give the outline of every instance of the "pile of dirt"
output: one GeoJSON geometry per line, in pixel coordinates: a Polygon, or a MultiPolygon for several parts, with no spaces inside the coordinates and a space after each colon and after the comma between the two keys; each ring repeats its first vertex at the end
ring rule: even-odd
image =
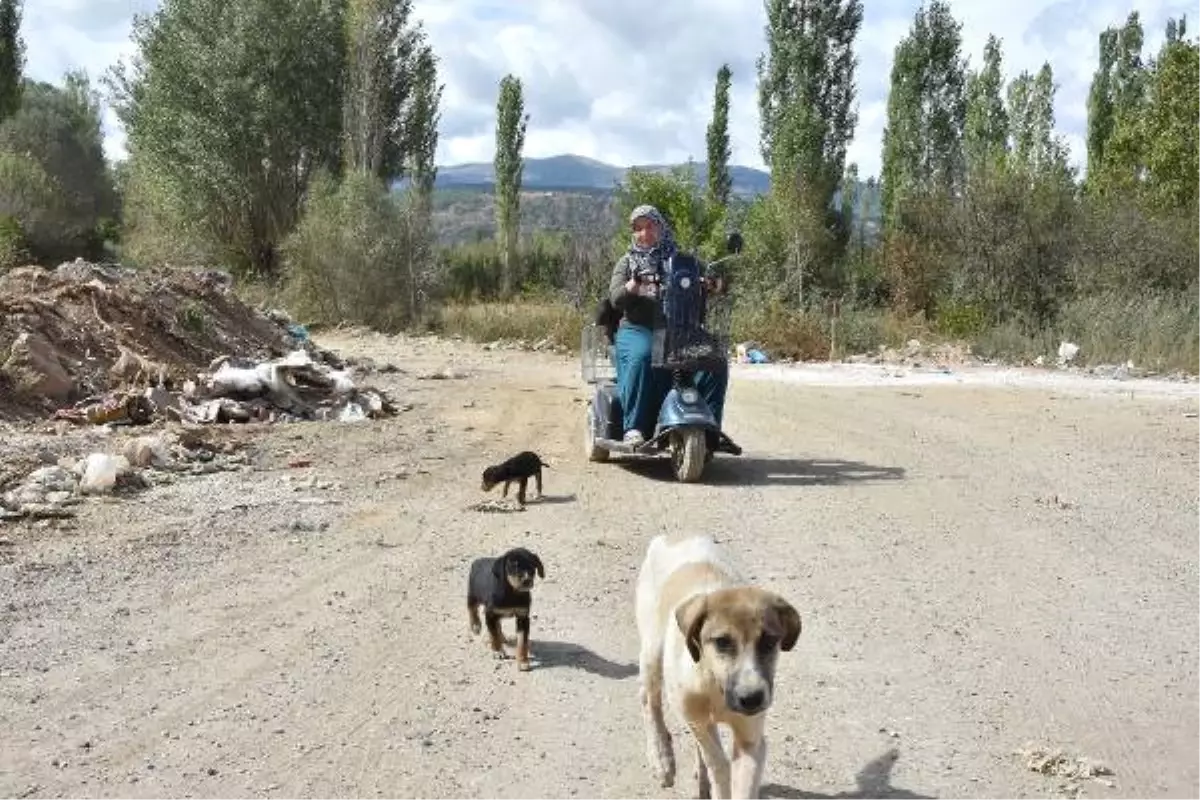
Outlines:
{"type": "Polygon", "coordinates": [[[260,360],[279,357],[297,348],[299,340],[284,318],[272,317],[245,304],[232,292],[229,276],[217,271],[166,269],[135,270],[76,261],[51,270],[25,266],[0,276],[0,418],[44,417],[46,412],[118,389],[137,385],[176,388],[224,355],[260,360]]]}

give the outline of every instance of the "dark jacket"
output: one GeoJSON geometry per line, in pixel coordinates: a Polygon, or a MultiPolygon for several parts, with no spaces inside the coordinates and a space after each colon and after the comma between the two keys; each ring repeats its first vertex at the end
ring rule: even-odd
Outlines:
{"type": "Polygon", "coordinates": [[[635,294],[630,294],[624,286],[630,278],[630,257],[627,252],[619,259],[614,268],[610,282],[609,299],[612,305],[629,323],[649,328],[653,328],[660,313],[658,302],[653,298],[645,297],[635,294]]]}

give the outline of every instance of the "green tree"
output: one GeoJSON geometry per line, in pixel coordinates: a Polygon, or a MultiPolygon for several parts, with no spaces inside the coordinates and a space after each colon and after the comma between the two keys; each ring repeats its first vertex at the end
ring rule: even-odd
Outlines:
{"type": "Polygon", "coordinates": [[[132,38],[139,52],[132,64],[122,63],[109,75],[113,105],[126,130],[131,157],[140,159],[145,175],[154,175],[154,202],[169,205],[172,214],[207,242],[233,268],[272,277],[278,269],[277,247],[299,218],[302,200],[315,170],[336,167],[340,157],[342,92],[345,55],[343,3],[322,0],[166,0],[153,15],[135,18],[132,38]]]}
{"type": "Polygon", "coordinates": [[[23,84],[22,77],[25,61],[25,46],[20,34],[22,11],[20,0],[0,0],[0,123],[15,114],[20,105],[23,84]]]}
{"type": "Polygon", "coordinates": [[[496,143],[494,160],[497,232],[503,260],[502,295],[507,298],[520,285],[519,266],[519,250],[520,194],[523,171],[523,149],[529,116],[525,113],[521,80],[510,74],[501,79],[497,110],[496,143]]]}
{"type": "Polygon", "coordinates": [[[705,202],[705,198],[698,190],[694,164],[690,162],[664,171],[634,168],[629,170],[617,190],[615,204],[618,223],[615,248],[619,254],[628,248],[630,240],[629,216],[636,207],[643,204],[653,205],[666,217],[674,232],[677,243],[682,250],[697,251],[713,236],[713,223],[718,212],[705,202]]]}
{"type": "Polygon", "coordinates": [[[426,43],[418,51],[414,65],[412,96],[404,122],[404,128],[407,139],[404,150],[407,155],[406,174],[410,177],[417,192],[421,219],[427,225],[431,222],[433,192],[437,173],[435,158],[438,144],[438,127],[441,116],[440,106],[444,86],[438,82],[437,59],[430,46],[426,43]]]}
{"type": "Polygon", "coordinates": [[[407,259],[410,271],[408,283],[410,308],[416,310],[420,307],[419,294],[432,287],[434,258],[433,195],[437,172],[435,160],[438,142],[438,127],[443,86],[437,80],[437,60],[430,46],[423,43],[418,52],[415,60],[411,98],[404,123],[407,159],[405,171],[410,180],[410,195],[407,206],[411,219],[410,245],[413,251],[407,259]]]}
{"type": "Polygon", "coordinates": [[[1108,28],[1099,35],[1100,61],[1089,92],[1088,113],[1088,186],[1101,193],[1125,193],[1131,191],[1138,182],[1144,156],[1142,135],[1139,130],[1145,109],[1149,74],[1141,55],[1144,42],[1144,34],[1137,11],[1129,14],[1123,26],[1108,28]]]}
{"type": "Polygon", "coordinates": [[[0,125],[0,151],[34,162],[15,169],[22,178],[13,186],[0,181],[0,206],[25,209],[19,212],[9,211],[23,226],[31,255],[41,262],[78,257],[98,258],[101,243],[97,231],[102,221],[116,215],[116,196],[103,154],[100,101],[84,72],[69,72],[61,87],[26,80],[21,107],[16,114],[0,125]]]}
{"type": "Polygon", "coordinates": [[[1197,202],[1197,177],[1199,173],[1200,131],[1196,121],[1200,116],[1200,84],[1196,77],[1200,70],[1200,48],[1195,41],[1185,41],[1186,19],[1169,21],[1166,40],[1157,58],[1149,89],[1148,108],[1142,120],[1146,141],[1146,189],[1150,202],[1158,208],[1194,210],[1197,202]]]}
{"type": "Polygon", "coordinates": [[[1003,165],[1008,148],[1009,121],[1002,93],[1003,85],[1001,41],[990,34],[985,46],[982,70],[972,71],[967,80],[967,101],[963,140],[968,178],[993,172],[1003,165]]]}
{"type": "Polygon", "coordinates": [[[416,84],[417,62],[424,34],[419,25],[411,24],[412,0],[347,0],[347,63],[342,115],[344,142],[343,159],[348,169],[366,170],[388,182],[401,178],[407,159],[406,113],[416,84]]]}
{"type": "Polygon", "coordinates": [[[339,183],[325,170],[314,178],[301,221],[283,242],[280,250],[288,266],[286,293],[291,307],[308,320],[328,324],[352,321],[380,330],[395,331],[412,321],[416,308],[407,302],[414,296],[406,284],[417,271],[411,262],[420,255],[412,245],[412,214],[378,177],[363,169],[348,172],[339,183]]]}
{"type": "Polygon", "coordinates": [[[804,303],[806,275],[819,263],[839,260],[838,241],[829,224],[837,219],[832,203],[844,170],[846,151],[857,124],[854,45],[864,13],[861,0],[814,0],[798,4],[789,0],[765,0],[767,52],[758,59],[761,152],[772,173],[772,204],[789,243],[790,280],[797,303],[804,303]]]}
{"type": "Polygon", "coordinates": [[[726,63],[718,70],[715,87],[712,119],[707,129],[707,192],[710,203],[722,209],[728,205],[732,184],[729,162],[731,157],[729,132],[728,128],[731,73],[730,67],[726,63]]]}
{"type": "Polygon", "coordinates": [[[36,158],[23,154],[0,149],[0,271],[28,263],[34,256],[29,252],[30,234],[52,237],[59,221],[63,218],[62,193],[56,182],[46,172],[36,158]]]}
{"type": "Polygon", "coordinates": [[[945,0],[934,0],[917,10],[910,33],[896,46],[884,133],[881,175],[885,226],[891,230],[900,223],[900,214],[906,197],[934,192],[949,194],[961,187],[965,169],[963,153],[963,133],[966,115],[965,66],[961,58],[961,24],[954,19],[945,0]]]}
{"type": "Polygon", "coordinates": [[[1068,156],[1066,146],[1055,133],[1054,100],[1056,89],[1050,64],[1044,63],[1035,77],[1025,70],[1009,84],[1007,115],[1011,124],[1011,143],[1010,164],[1015,171],[1028,177],[1035,182],[1060,181],[1068,176],[1068,156]]]}

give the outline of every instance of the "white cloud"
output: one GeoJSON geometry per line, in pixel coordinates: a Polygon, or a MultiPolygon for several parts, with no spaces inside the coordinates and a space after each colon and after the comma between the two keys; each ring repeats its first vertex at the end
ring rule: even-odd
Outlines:
{"type": "MultiPolygon", "coordinates": [[[[445,87],[439,162],[490,161],[494,142],[494,106],[499,79],[510,71],[523,79],[530,120],[525,154],[543,156],[570,152],[618,164],[657,163],[702,157],[716,71],[726,61],[735,72],[731,104],[731,139],[734,162],[760,167],[754,62],[763,48],[764,10],[757,0],[528,0],[415,0],[416,15],[424,21],[439,57],[445,87]]],[[[1104,27],[1122,22],[1131,9],[1141,12],[1149,53],[1158,49],[1166,19],[1192,10],[1186,0],[1007,0],[951,0],[952,12],[963,23],[964,54],[977,64],[989,32],[1002,38],[1007,77],[1051,63],[1059,86],[1056,108],[1058,126],[1072,147],[1072,159],[1082,164],[1088,87],[1097,59],[1097,36],[1104,27]]],[[[129,39],[133,13],[152,11],[158,0],[26,0],[23,32],[29,51],[28,75],[57,82],[68,68],[84,68],[95,78],[132,49],[129,39]]],[[[869,0],[859,38],[859,127],[849,153],[864,175],[877,174],[893,49],[908,29],[919,0],[869,0]]],[[[124,156],[124,138],[111,112],[105,118],[106,148],[111,156],[124,156]]]]}

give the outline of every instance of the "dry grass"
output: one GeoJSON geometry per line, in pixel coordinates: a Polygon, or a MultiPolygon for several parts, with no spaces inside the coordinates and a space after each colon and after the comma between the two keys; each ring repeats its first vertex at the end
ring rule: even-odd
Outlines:
{"type": "Polygon", "coordinates": [[[434,323],[435,329],[447,334],[457,334],[474,341],[487,342],[499,340],[524,341],[531,344],[543,341],[575,351],[579,348],[581,332],[585,321],[584,314],[565,304],[528,301],[507,303],[455,304],[442,306],[434,323]]]}
{"type": "Polygon", "coordinates": [[[745,305],[736,310],[733,322],[734,341],[754,341],[774,357],[804,360],[824,360],[875,351],[882,346],[898,347],[914,337],[926,343],[937,338],[921,316],[905,317],[890,311],[873,309],[844,309],[834,318],[822,313],[796,311],[775,305],[745,305]]]}

